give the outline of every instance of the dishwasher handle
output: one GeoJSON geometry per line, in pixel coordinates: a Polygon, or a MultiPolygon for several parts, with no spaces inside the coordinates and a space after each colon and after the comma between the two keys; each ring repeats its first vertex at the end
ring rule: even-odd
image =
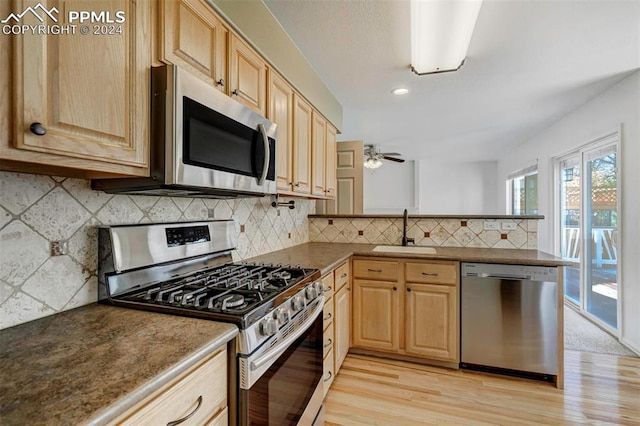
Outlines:
{"type": "Polygon", "coordinates": [[[485,273],[481,273],[476,275],[478,276],[476,277],[483,278],[495,278],[500,279],[521,280],[531,280],[533,276],[529,275],[513,275],[497,274],[485,273]]]}

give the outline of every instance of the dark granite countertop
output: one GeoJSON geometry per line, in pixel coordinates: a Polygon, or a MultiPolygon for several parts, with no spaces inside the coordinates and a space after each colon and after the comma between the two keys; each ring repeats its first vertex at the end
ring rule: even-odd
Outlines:
{"type": "Polygon", "coordinates": [[[0,331],[0,421],[1,425],[72,424],[105,424],[164,385],[235,337],[238,331],[235,325],[210,321],[101,305],[92,304],[0,331]]]}
{"type": "Polygon", "coordinates": [[[572,263],[539,250],[509,249],[463,248],[451,247],[434,247],[437,253],[431,254],[399,253],[372,251],[377,245],[371,244],[337,243],[329,243],[311,242],[252,258],[250,261],[277,263],[285,263],[320,269],[325,274],[353,256],[367,256],[429,260],[448,260],[470,262],[554,266],[569,265],[572,263]]]}
{"type": "MultiPolygon", "coordinates": [[[[500,219],[526,220],[528,219],[535,220],[540,220],[544,219],[544,215],[484,215],[480,214],[460,215],[436,215],[414,214],[409,214],[408,219],[426,219],[430,218],[435,219],[500,219]]],[[[400,213],[396,214],[311,214],[307,216],[310,218],[343,218],[354,219],[367,218],[378,219],[382,218],[393,219],[403,218],[403,214],[400,213]]]]}

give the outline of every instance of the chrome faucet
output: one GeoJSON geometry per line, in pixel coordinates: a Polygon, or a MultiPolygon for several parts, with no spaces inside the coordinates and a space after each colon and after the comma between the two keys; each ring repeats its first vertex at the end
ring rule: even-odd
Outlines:
{"type": "Polygon", "coordinates": [[[415,244],[415,239],[413,238],[408,238],[407,236],[408,216],[408,211],[409,210],[405,209],[403,215],[403,229],[402,246],[407,246],[409,242],[410,243],[415,244]]]}

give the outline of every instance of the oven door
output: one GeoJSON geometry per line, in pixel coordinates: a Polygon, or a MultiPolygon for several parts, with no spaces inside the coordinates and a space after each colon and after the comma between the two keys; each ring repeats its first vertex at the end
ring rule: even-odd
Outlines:
{"type": "Polygon", "coordinates": [[[261,354],[253,355],[240,360],[245,368],[240,367],[241,383],[244,375],[245,385],[240,387],[239,404],[239,417],[241,425],[285,425],[312,424],[321,407],[322,399],[323,348],[322,343],[323,323],[321,314],[324,300],[313,306],[313,312],[308,315],[302,327],[298,327],[280,342],[261,354]]]}

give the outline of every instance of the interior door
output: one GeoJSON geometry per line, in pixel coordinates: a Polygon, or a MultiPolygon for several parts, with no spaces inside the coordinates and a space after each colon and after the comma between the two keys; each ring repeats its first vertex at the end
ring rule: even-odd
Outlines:
{"type": "Polygon", "coordinates": [[[317,213],[322,214],[363,214],[363,167],[364,149],[363,141],[349,141],[347,142],[337,142],[337,149],[336,172],[336,199],[319,202],[317,206],[317,213]]]}

